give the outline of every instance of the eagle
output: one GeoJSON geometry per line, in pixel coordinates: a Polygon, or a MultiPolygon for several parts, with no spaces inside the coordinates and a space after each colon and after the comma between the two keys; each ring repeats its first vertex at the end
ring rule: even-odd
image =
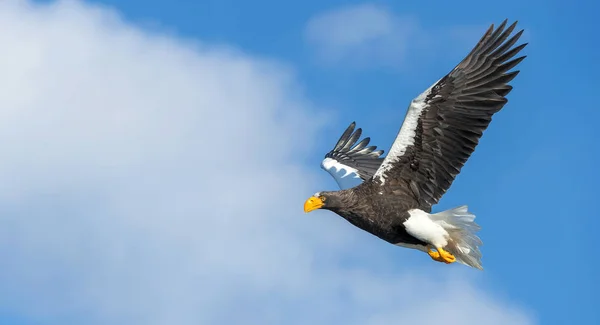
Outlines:
{"type": "Polygon", "coordinates": [[[507,19],[496,28],[492,24],[469,54],[447,74],[411,101],[398,134],[385,158],[381,157],[383,151],[369,145],[370,138],[366,138],[357,143],[362,133],[361,129],[354,130],[355,122],[348,127],[332,150],[326,154],[320,166],[333,176],[340,187],[339,191],[319,191],[305,201],[304,208],[305,213],[318,209],[328,210],[337,214],[355,226],[389,243],[426,252],[434,261],[450,264],[456,262],[482,270],[480,247],[483,243],[475,233],[481,229],[475,221],[475,215],[464,205],[436,213],[432,213],[432,206],[438,203],[477,146],[480,138],[491,122],[492,116],[504,107],[512,87],[509,83],[518,75],[519,70],[513,70],[526,56],[516,56],[528,43],[516,45],[524,30],[514,33],[517,21],[507,27],[507,19]]]}

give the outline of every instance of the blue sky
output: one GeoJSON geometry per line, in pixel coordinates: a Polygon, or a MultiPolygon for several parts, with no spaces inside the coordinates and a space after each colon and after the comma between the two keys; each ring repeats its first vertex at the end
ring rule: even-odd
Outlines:
{"type": "Polygon", "coordinates": [[[439,321],[422,301],[429,303],[452,324],[598,324],[595,243],[598,215],[593,205],[600,181],[596,97],[599,49],[593,25],[600,5],[591,1],[504,1],[500,7],[473,1],[435,3],[386,1],[242,1],[124,0],[87,2],[9,1],[0,7],[0,43],[7,52],[0,56],[0,84],[9,95],[0,100],[2,138],[13,140],[0,145],[6,159],[0,166],[0,259],[0,324],[230,324],[246,319],[263,324],[327,323],[386,324],[399,318],[419,325],[439,321]],[[375,144],[387,151],[398,130],[409,101],[450,70],[467,53],[490,23],[499,23],[506,18],[519,21],[528,47],[507,106],[496,116],[477,149],[436,210],[468,204],[482,227],[484,272],[437,264],[421,253],[396,248],[351,227],[328,212],[301,214],[303,200],[316,191],[335,188],[335,182],[319,169],[320,160],[348,124],[355,120],[375,144]]]}

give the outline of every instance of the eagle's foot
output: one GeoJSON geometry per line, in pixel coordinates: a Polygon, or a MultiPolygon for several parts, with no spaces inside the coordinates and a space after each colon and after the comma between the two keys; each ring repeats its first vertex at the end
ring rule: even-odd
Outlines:
{"type": "Polygon", "coordinates": [[[440,261],[440,254],[438,252],[431,249],[429,249],[427,253],[432,259],[436,261],[440,261]]]}
{"type": "Polygon", "coordinates": [[[442,248],[438,248],[438,250],[440,257],[442,260],[444,262],[448,264],[452,263],[456,261],[456,259],[454,255],[447,251],[442,248]]]}
{"type": "Polygon", "coordinates": [[[448,264],[452,263],[456,261],[456,259],[453,254],[447,251],[442,248],[437,248],[437,251],[433,251],[432,249],[429,249],[427,253],[432,259],[436,261],[441,262],[448,264]]]}

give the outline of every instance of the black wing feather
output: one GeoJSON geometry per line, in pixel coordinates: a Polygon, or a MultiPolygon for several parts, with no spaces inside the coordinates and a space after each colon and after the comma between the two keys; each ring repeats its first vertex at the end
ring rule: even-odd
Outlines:
{"type": "Polygon", "coordinates": [[[415,131],[414,144],[406,147],[401,157],[391,157],[383,163],[380,174],[385,178],[384,186],[392,189],[419,190],[416,198],[420,207],[430,211],[432,205],[436,204],[451,185],[456,176],[475,149],[484,131],[492,120],[492,116],[501,109],[507,102],[506,96],[513,88],[508,84],[520,71],[508,71],[520,63],[526,56],[522,56],[512,60],[527,44],[521,44],[511,49],[521,36],[522,30],[509,38],[516,26],[517,21],[505,29],[506,19],[496,30],[492,25],[473,49],[453,70],[434,85],[424,99],[425,108],[421,112],[415,131]]]}
{"type": "Polygon", "coordinates": [[[355,129],[356,123],[352,122],[342,135],[333,149],[325,155],[325,158],[334,159],[339,163],[358,170],[359,176],[364,180],[371,178],[384,160],[380,156],[385,152],[382,150],[376,150],[377,146],[368,146],[370,139],[368,136],[357,143],[362,133],[362,128],[355,129]]]}

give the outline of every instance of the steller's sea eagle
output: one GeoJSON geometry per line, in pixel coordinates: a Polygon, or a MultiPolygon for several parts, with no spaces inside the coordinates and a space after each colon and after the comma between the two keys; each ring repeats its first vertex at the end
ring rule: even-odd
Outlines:
{"type": "Polygon", "coordinates": [[[431,212],[432,206],[438,203],[476,147],[493,114],[499,111],[507,102],[506,96],[513,88],[508,84],[520,71],[509,71],[519,64],[526,56],[515,57],[528,43],[514,46],[522,34],[523,29],[511,36],[517,22],[506,28],[507,19],[496,30],[492,24],[469,54],[450,72],[413,100],[410,104],[399,132],[386,157],[380,158],[382,151],[375,151],[375,147],[366,147],[369,140],[365,139],[352,148],[360,136],[360,129],[353,135],[354,123],[344,133],[333,150],[326,155],[322,167],[331,173],[342,189],[338,191],[324,191],[316,193],[305,202],[303,211],[308,212],[318,209],[326,209],[335,212],[355,226],[395,245],[417,249],[428,253],[433,260],[449,264],[456,261],[475,268],[482,269],[479,246],[483,243],[475,233],[481,228],[474,222],[475,216],[463,206],[436,213],[431,212]],[[353,179],[357,182],[353,186],[344,181],[353,179]]]}

